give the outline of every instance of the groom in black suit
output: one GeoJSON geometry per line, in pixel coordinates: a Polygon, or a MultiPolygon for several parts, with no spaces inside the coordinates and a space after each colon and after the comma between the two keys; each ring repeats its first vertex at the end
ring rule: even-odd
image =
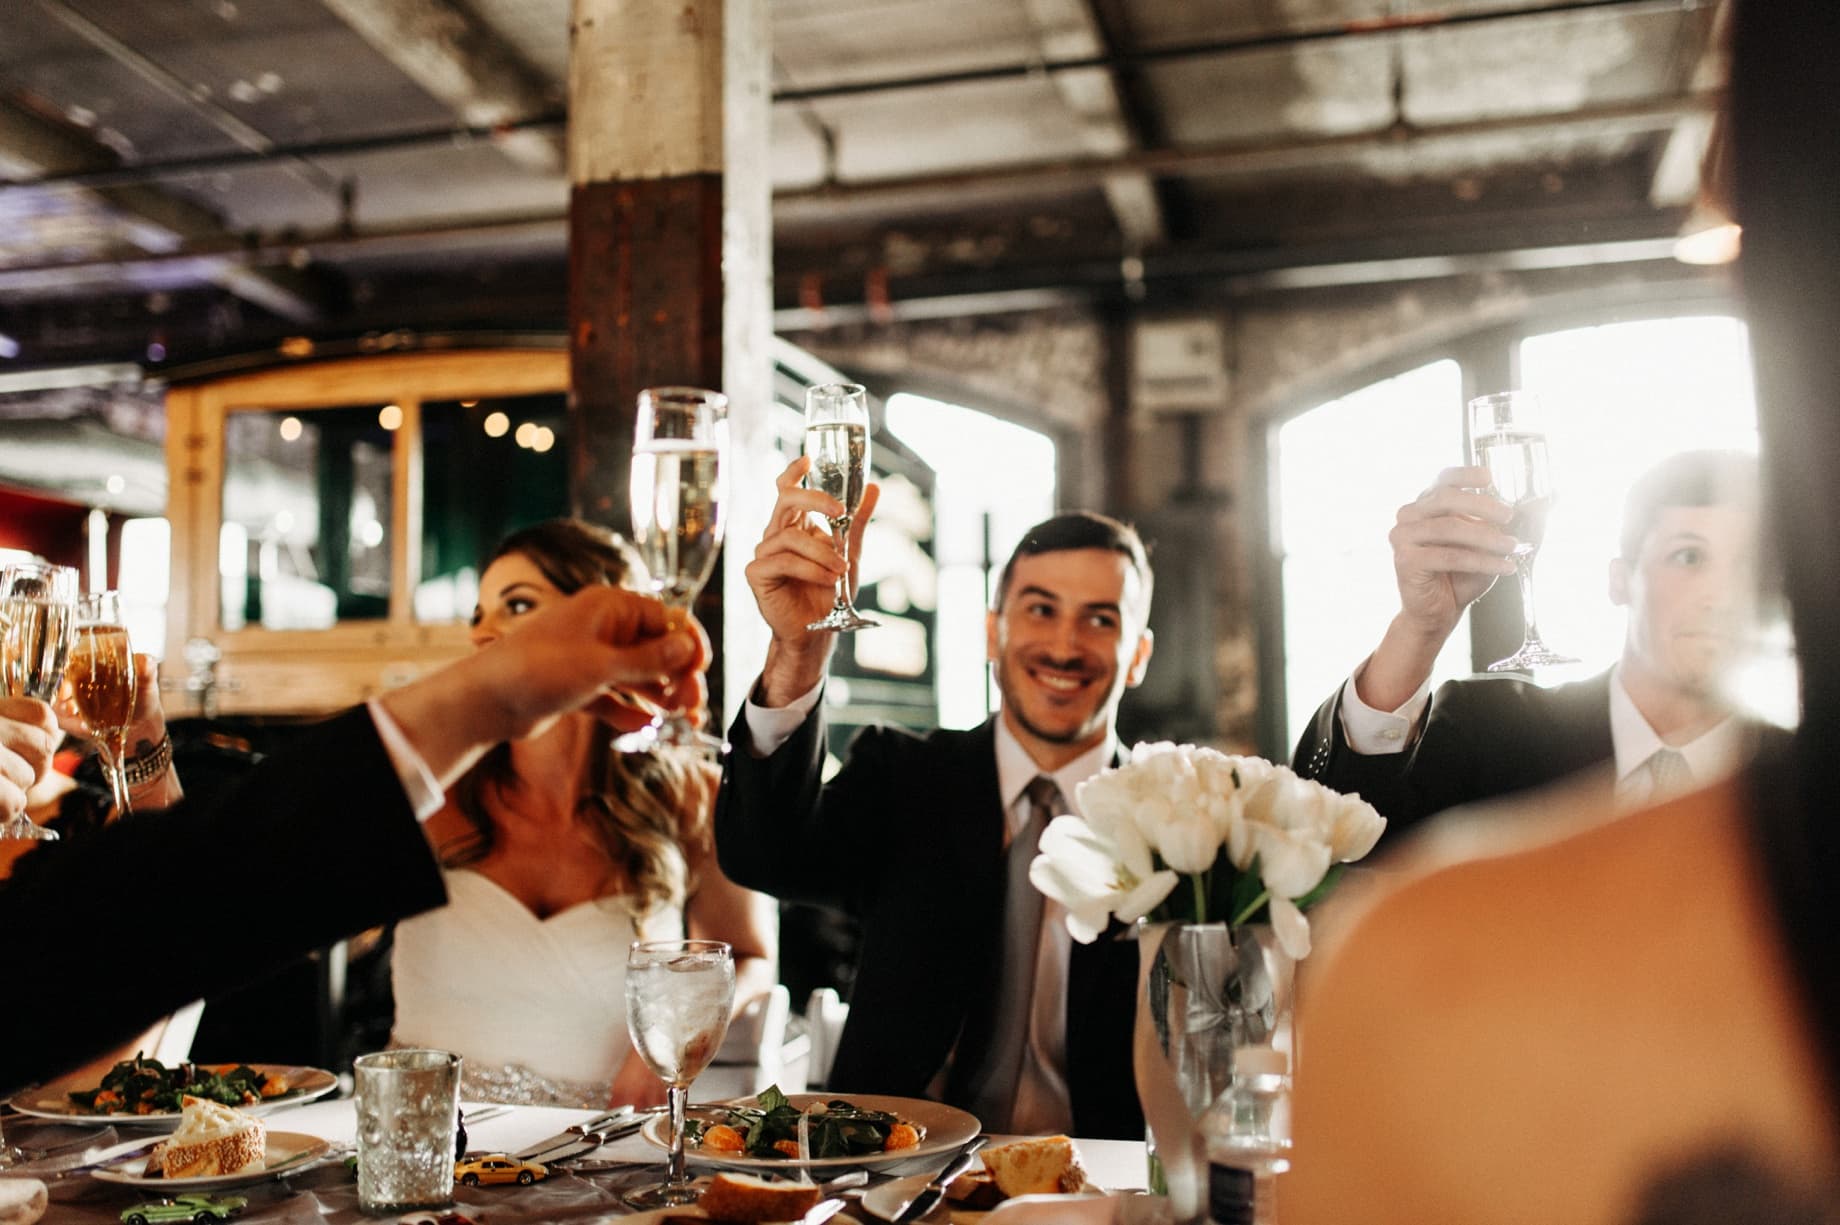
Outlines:
{"type": "MultiPolygon", "coordinates": [[[[1130,527],[1094,513],[1063,514],[1030,529],[1004,569],[995,607],[987,613],[987,650],[1003,700],[1001,714],[973,730],[915,735],[889,727],[863,730],[834,779],[822,781],[826,737],[821,695],[834,635],[804,628],[827,611],[847,561],[808,516],[841,513],[834,499],[798,486],[808,463],[801,458],[782,474],[772,522],[746,575],[773,634],[762,676],[735,723],[715,815],[721,868],[737,882],[787,899],[845,907],[861,919],[863,938],[851,1006],[827,1085],[841,1090],[935,1096],[974,1111],[988,1130],[1141,1139],[1144,1133],[1131,1072],[1131,1037],[1137,974],[1136,944],[1114,930],[1088,946],[1071,942],[1060,910],[1025,882],[1042,822],[1072,809],[1076,785],[1119,760],[1114,721],[1122,692],[1140,682],[1152,650],[1147,622],[1152,578],[1142,543],[1130,527]]],[[[872,486],[855,518],[851,559],[877,496],[872,486]]]]}
{"type": "Polygon", "coordinates": [[[1375,651],[1318,711],[1293,755],[1296,770],[1339,790],[1358,792],[1389,819],[1389,842],[1399,830],[1450,807],[1536,787],[1588,768],[1613,764],[1619,800],[1636,805],[1659,799],[1730,771],[1759,729],[1731,711],[1725,681],[1748,641],[1754,621],[1757,476],[1754,457],[1702,450],[1672,456],[1637,480],[1627,497],[1619,553],[1610,566],[1610,599],[1629,611],[1620,662],[1595,678],[1546,690],[1509,674],[1450,681],[1431,696],[1427,685],[1434,660],[1466,608],[1500,576],[1514,573],[1508,506],[1489,493],[1486,469],[1450,468],[1414,502],[1402,508],[1390,537],[1402,605],[1375,651]]]}

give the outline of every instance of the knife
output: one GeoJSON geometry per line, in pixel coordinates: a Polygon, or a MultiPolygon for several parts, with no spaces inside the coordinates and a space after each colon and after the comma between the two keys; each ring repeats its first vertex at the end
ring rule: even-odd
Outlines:
{"type": "Polygon", "coordinates": [[[517,1160],[533,1160],[540,1154],[579,1143],[589,1132],[601,1133],[610,1128],[619,1128],[630,1123],[634,1130],[642,1121],[636,1117],[632,1107],[626,1106],[579,1124],[571,1125],[562,1132],[539,1141],[511,1155],[517,1160]]]}
{"type": "Polygon", "coordinates": [[[907,1225],[920,1220],[938,1204],[950,1183],[967,1170],[976,1154],[988,1141],[988,1135],[979,1135],[967,1143],[927,1186],[892,1218],[895,1225],[907,1225]]]}

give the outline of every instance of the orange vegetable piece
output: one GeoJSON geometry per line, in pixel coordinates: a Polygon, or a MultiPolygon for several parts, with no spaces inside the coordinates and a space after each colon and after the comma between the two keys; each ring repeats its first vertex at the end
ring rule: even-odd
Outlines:
{"type": "Polygon", "coordinates": [[[719,1151],[740,1153],[744,1147],[744,1139],[736,1129],[725,1124],[716,1124],[706,1129],[703,1133],[701,1143],[702,1147],[719,1151]]]}
{"type": "Polygon", "coordinates": [[[915,1147],[919,1144],[919,1133],[913,1125],[906,1123],[897,1123],[891,1127],[884,1145],[884,1151],[891,1151],[915,1147]]]}
{"type": "Polygon", "coordinates": [[[799,1154],[798,1143],[793,1140],[780,1140],[773,1143],[773,1148],[789,1157],[797,1158],[799,1154]]]}

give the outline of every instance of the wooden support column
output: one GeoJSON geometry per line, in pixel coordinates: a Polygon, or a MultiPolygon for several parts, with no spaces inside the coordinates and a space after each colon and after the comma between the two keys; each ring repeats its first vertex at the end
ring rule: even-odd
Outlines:
{"type": "Polygon", "coordinates": [[[719,652],[711,677],[712,707],[727,714],[738,703],[760,661],[758,621],[735,558],[750,556],[772,501],[770,180],[767,165],[769,104],[766,0],[573,0],[568,149],[572,188],[570,211],[570,496],[577,514],[628,531],[627,490],[636,394],[646,386],[685,385],[719,388],[730,396],[727,534],[732,545],[697,609],[719,652]],[[725,632],[724,603],[737,607],[734,625],[725,632]]]}

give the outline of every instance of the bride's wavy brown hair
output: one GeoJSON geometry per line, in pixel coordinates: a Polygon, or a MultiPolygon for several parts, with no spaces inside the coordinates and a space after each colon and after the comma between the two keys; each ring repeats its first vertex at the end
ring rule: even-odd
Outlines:
{"type": "MultiPolygon", "coordinates": [[[[684,847],[703,844],[708,836],[710,788],[698,759],[672,750],[642,754],[622,754],[611,747],[612,732],[595,739],[581,785],[576,814],[597,833],[612,863],[622,869],[627,885],[627,905],[637,920],[663,905],[681,907],[692,887],[684,847]]],[[[578,519],[559,518],[521,529],[506,537],[485,561],[482,571],[500,558],[518,554],[533,563],[558,590],[567,595],[593,584],[633,587],[645,570],[634,548],[618,534],[578,519]]],[[[500,744],[455,784],[451,796],[473,830],[440,848],[442,865],[456,868],[479,861],[493,849],[499,832],[483,801],[488,789],[501,792],[513,773],[509,746],[500,744]]]]}

